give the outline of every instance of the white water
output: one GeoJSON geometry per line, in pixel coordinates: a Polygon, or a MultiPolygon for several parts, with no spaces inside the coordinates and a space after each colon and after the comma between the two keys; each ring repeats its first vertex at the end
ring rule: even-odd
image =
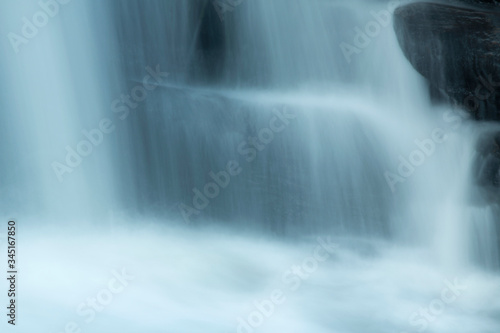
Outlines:
{"type": "MultiPolygon", "coordinates": [[[[63,332],[67,322],[76,322],[84,332],[238,332],[238,318],[246,318],[255,310],[253,302],[269,298],[272,291],[280,288],[287,299],[254,331],[329,332],[498,332],[500,328],[500,281],[493,269],[499,265],[495,212],[486,205],[473,206],[469,201],[476,138],[485,129],[460,117],[456,110],[431,106],[424,83],[400,52],[391,24],[383,28],[349,64],[338,47],[342,41],[352,43],[353,29],[372,20],[370,11],[386,8],[386,4],[364,1],[246,1],[228,14],[224,70],[207,75],[194,42],[201,10],[188,1],[111,3],[99,11],[98,2],[70,2],[16,55],[5,38],[1,61],[5,71],[2,120],[13,144],[0,143],[5,162],[0,206],[6,217],[20,221],[20,272],[19,331],[63,332]],[[66,145],[73,147],[82,139],[81,130],[95,128],[105,116],[117,127],[61,184],[50,166],[54,160],[64,161],[66,145]],[[240,161],[243,171],[187,226],[177,204],[191,204],[193,188],[204,188],[210,171],[218,172],[232,159],[240,161]],[[114,99],[134,88],[147,73],[144,67],[158,65],[171,74],[123,121],[111,108],[114,99]],[[237,150],[239,144],[269,124],[273,109],[285,106],[297,117],[248,164],[237,150]],[[114,270],[124,267],[136,277],[89,323],[76,311],[79,305],[106,288],[114,270]],[[435,128],[442,128],[447,135],[403,183],[396,184],[394,193],[384,177],[386,171],[397,173],[400,155],[407,159],[418,148],[413,141],[430,139],[435,128]],[[281,278],[287,270],[314,254],[318,236],[331,236],[339,248],[293,291],[281,278]],[[432,319],[412,317],[416,311],[436,305],[447,283],[458,279],[468,287],[432,319]]],[[[21,29],[19,17],[37,12],[35,1],[30,5],[2,4],[2,33],[21,29]]]]}
{"type": "Polygon", "coordinates": [[[297,282],[283,281],[283,276],[294,265],[302,265],[305,259],[312,256],[319,243],[312,239],[291,242],[253,235],[244,236],[220,230],[205,229],[195,231],[150,227],[129,230],[117,229],[113,232],[102,230],[87,233],[80,230],[62,230],[40,229],[36,235],[24,235],[22,256],[23,270],[20,327],[24,333],[42,328],[47,332],[61,332],[69,321],[77,323],[83,332],[138,332],[238,332],[239,318],[249,319],[256,310],[255,302],[263,303],[278,288],[285,296],[254,332],[288,331],[293,332],[415,332],[425,327],[425,332],[498,332],[500,310],[500,277],[469,266],[452,270],[444,269],[431,250],[360,239],[331,237],[338,247],[328,259],[313,267],[295,290],[297,282]],[[87,313],[80,315],[77,311],[78,306],[107,288],[113,269],[125,268],[134,278],[122,292],[115,295],[91,321],[87,313]],[[441,309],[438,302],[447,286],[446,281],[454,282],[456,278],[463,287],[454,300],[441,309]],[[430,319],[419,313],[421,309],[432,310],[430,319]]]}

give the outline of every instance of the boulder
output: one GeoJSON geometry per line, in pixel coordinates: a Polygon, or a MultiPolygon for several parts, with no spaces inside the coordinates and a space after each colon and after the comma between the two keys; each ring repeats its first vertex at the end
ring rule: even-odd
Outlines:
{"type": "Polygon", "coordinates": [[[476,151],[476,156],[474,161],[473,174],[477,191],[473,191],[471,194],[471,201],[477,204],[499,204],[500,192],[500,132],[496,131],[491,131],[483,134],[479,139],[476,151]]]}
{"type": "Polygon", "coordinates": [[[469,110],[477,120],[500,120],[500,56],[500,8],[496,0],[470,0],[467,4],[454,1],[448,1],[444,3],[413,3],[397,8],[394,13],[394,26],[399,43],[405,55],[416,70],[428,80],[434,91],[469,110]]]}
{"type": "MultiPolygon", "coordinates": [[[[397,8],[394,13],[394,27],[400,45],[404,54],[416,70],[428,80],[433,98],[446,99],[468,110],[477,120],[490,121],[500,121],[500,0],[471,0],[465,1],[449,0],[438,3],[413,3],[397,8]]],[[[471,192],[471,201],[480,204],[498,204],[500,196],[500,131],[492,130],[483,134],[478,141],[473,171],[475,182],[475,190],[471,192]]]]}

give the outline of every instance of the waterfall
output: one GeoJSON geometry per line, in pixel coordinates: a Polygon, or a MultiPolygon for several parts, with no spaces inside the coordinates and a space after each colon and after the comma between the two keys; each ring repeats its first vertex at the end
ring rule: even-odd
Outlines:
{"type": "Polygon", "coordinates": [[[98,147],[94,150],[84,145],[77,147],[85,138],[84,132],[91,132],[96,123],[107,113],[105,102],[109,79],[100,53],[102,49],[96,36],[104,29],[104,24],[98,23],[100,14],[94,15],[91,6],[77,2],[60,5],[51,10],[52,15],[38,15],[45,12],[36,1],[29,2],[2,4],[2,32],[5,36],[2,55],[4,96],[3,101],[2,125],[9,134],[5,146],[4,154],[6,172],[2,174],[2,210],[9,216],[17,216],[21,211],[29,215],[65,218],[69,216],[84,220],[93,216],[87,212],[106,211],[113,200],[109,154],[109,146],[98,147]],[[91,163],[73,157],[73,164],[62,174],[71,176],[59,180],[57,163],[64,164],[68,149],[74,151],[79,149],[96,160],[91,163]],[[96,24],[89,24],[95,18],[96,24]]]}
{"type": "Polygon", "coordinates": [[[0,65],[3,70],[0,127],[6,139],[0,143],[2,165],[0,203],[5,219],[15,217],[26,231],[23,247],[25,312],[35,320],[19,319],[25,330],[45,328],[63,332],[68,321],[90,331],[245,332],[307,331],[312,332],[496,332],[500,326],[499,240],[498,207],[479,196],[475,179],[478,141],[496,126],[473,122],[465,111],[453,106],[432,104],[425,81],[412,67],[401,52],[392,25],[392,11],[404,1],[277,0],[189,1],[69,1],[18,1],[1,5],[3,44],[0,65]],[[86,306],[86,297],[98,294],[122,266],[134,274],[119,295],[100,310],[86,306]],[[322,245],[327,259],[317,261],[304,278],[287,273],[295,263],[305,266],[322,245]],[[53,4],[46,24],[35,25],[42,4],[53,4]],[[45,326],[47,311],[44,304],[59,313],[57,321],[45,326]],[[441,300],[447,290],[458,290],[452,302],[441,300]],[[465,292],[449,286],[466,280],[465,292]],[[40,272],[50,263],[54,278],[40,272]],[[252,323],[252,312],[262,316],[261,324],[252,323]],[[430,308],[432,320],[418,312],[430,308]],[[82,287],[76,291],[67,283],[68,279],[82,287]],[[27,42],[12,38],[12,31],[27,42]],[[438,300],[445,308],[432,308],[438,300]]]}

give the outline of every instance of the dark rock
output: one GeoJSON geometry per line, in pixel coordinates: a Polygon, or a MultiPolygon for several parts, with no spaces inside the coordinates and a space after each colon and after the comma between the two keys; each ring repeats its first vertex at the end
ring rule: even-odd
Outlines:
{"type": "Polygon", "coordinates": [[[417,71],[428,80],[436,96],[436,90],[458,104],[466,108],[479,120],[500,120],[500,97],[498,93],[500,86],[500,13],[498,1],[490,1],[472,0],[468,4],[452,1],[444,3],[415,3],[399,7],[394,14],[394,26],[398,40],[405,55],[417,71]]]}
{"type": "Polygon", "coordinates": [[[478,187],[478,192],[472,194],[472,200],[478,203],[498,204],[498,199],[500,196],[500,132],[496,131],[492,131],[482,135],[478,142],[477,149],[476,148],[477,155],[475,159],[475,165],[473,169],[475,179],[475,183],[478,187]]]}
{"type": "Polygon", "coordinates": [[[478,5],[482,5],[486,6],[488,5],[492,6],[500,4],[500,1],[498,0],[443,0],[440,2],[445,3],[452,3],[458,5],[471,4],[478,5]]]}
{"type": "MultiPolygon", "coordinates": [[[[437,3],[415,3],[403,6],[394,11],[394,26],[399,43],[405,55],[415,69],[429,81],[432,100],[439,101],[447,100],[465,108],[478,120],[500,121],[500,9],[498,0],[475,0],[463,1],[450,0],[437,3]]],[[[500,132],[491,129],[478,140],[473,170],[476,189],[470,193],[471,201],[481,205],[486,204],[498,205],[500,196],[500,132]]]]}

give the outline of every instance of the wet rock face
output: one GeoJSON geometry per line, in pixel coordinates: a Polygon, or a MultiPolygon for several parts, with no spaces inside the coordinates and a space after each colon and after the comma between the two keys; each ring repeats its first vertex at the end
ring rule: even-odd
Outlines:
{"type": "Polygon", "coordinates": [[[478,142],[477,155],[475,161],[475,165],[473,169],[476,184],[479,189],[479,191],[472,200],[479,202],[486,202],[490,204],[499,204],[498,198],[500,197],[500,132],[492,131],[483,135],[478,142]]]}
{"type": "Polygon", "coordinates": [[[493,5],[500,4],[500,1],[498,0],[465,0],[459,1],[455,0],[453,1],[458,3],[461,2],[466,3],[483,4],[493,5]]]}
{"type": "MultiPolygon", "coordinates": [[[[467,109],[476,120],[500,121],[500,0],[444,0],[438,3],[414,3],[400,7],[394,11],[394,26],[397,37],[403,52],[415,69],[428,80],[433,97],[446,100],[467,109]]],[[[484,134],[478,141],[473,171],[477,191],[471,192],[472,201],[481,204],[500,204],[500,132],[493,130],[484,134]]]]}
{"type": "Polygon", "coordinates": [[[405,55],[417,71],[427,79],[434,90],[458,104],[468,109],[476,119],[500,121],[500,8],[497,1],[474,1],[470,0],[463,6],[457,6],[461,2],[449,1],[445,3],[414,3],[397,8],[394,14],[394,27],[401,47],[405,55]]]}

